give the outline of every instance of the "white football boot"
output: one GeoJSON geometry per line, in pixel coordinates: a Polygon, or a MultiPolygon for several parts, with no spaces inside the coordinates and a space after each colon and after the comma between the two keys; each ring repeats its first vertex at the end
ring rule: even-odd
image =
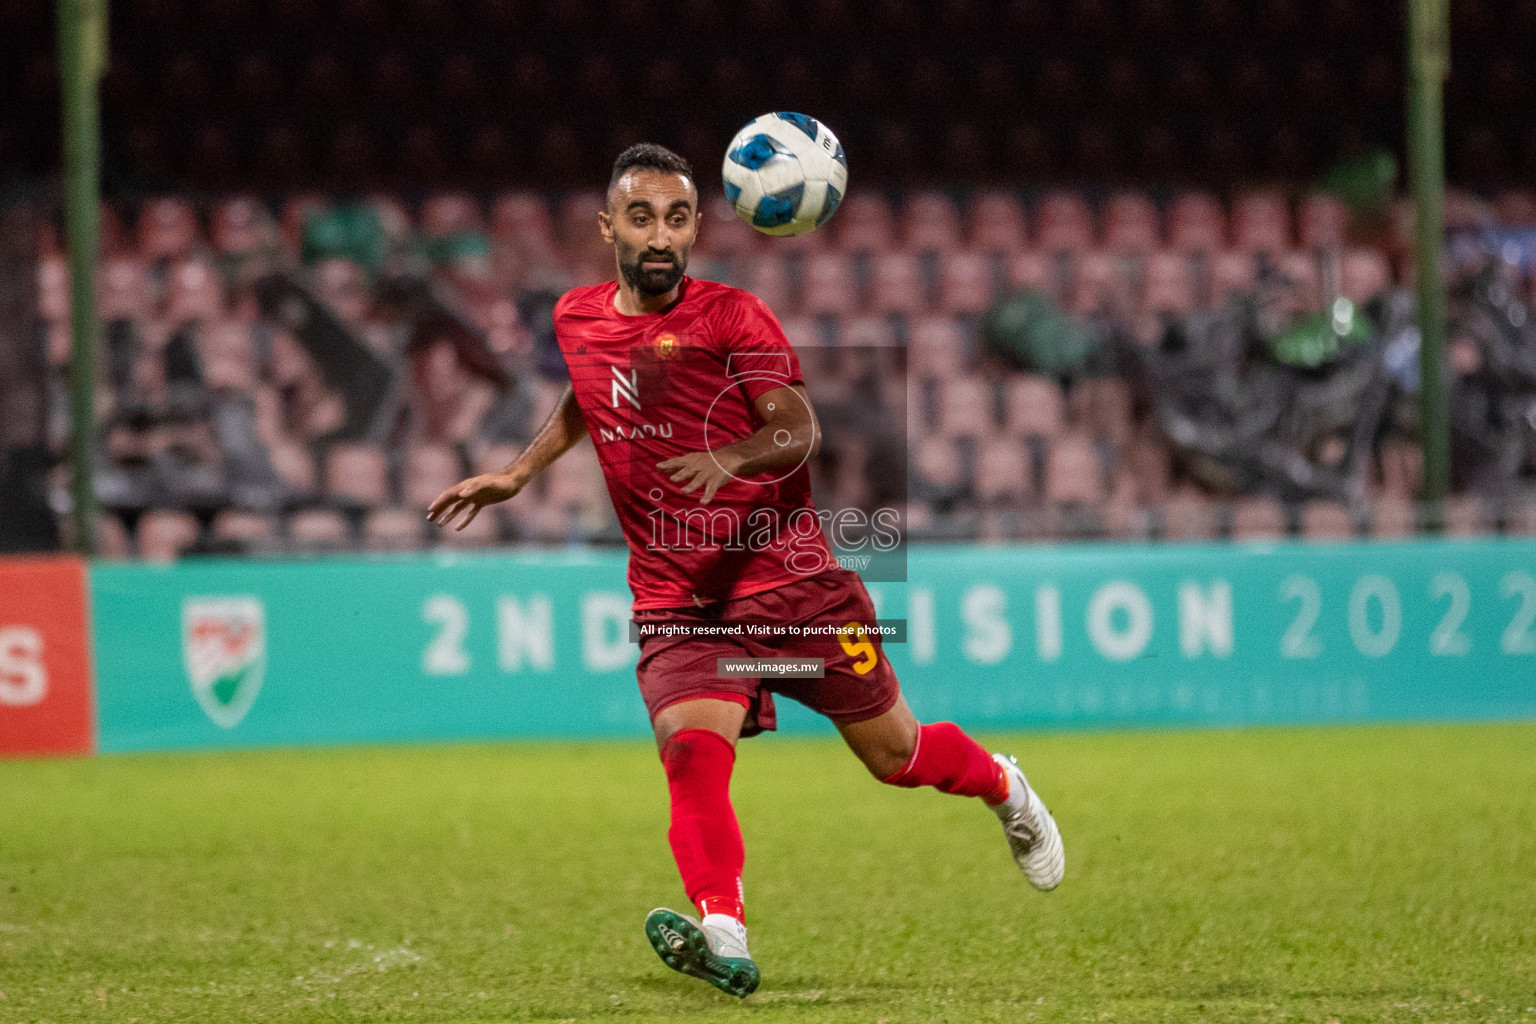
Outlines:
{"type": "Polygon", "coordinates": [[[1064,849],[1059,830],[1052,816],[1013,758],[1002,754],[994,754],[993,758],[1002,768],[1008,780],[1009,792],[1007,800],[992,808],[1002,823],[1014,860],[1032,885],[1043,891],[1053,890],[1063,880],[1065,864],[1064,849]]]}
{"type": "Polygon", "coordinates": [[[647,916],[644,929],[654,949],[666,965],[677,971],[698,978],[731,995],[744,998],[758,987],[761,975],[747,948],[747,930],[743,924],[727,915],[710,913],[702,921],[666,908],[657,908],[647,916]]]}

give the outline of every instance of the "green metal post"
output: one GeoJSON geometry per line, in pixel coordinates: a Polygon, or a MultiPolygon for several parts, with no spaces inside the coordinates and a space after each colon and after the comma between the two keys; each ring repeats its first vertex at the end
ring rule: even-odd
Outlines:
{"type": "Polygon", "coordinates": [[[70,368],[71,418],[71,481],[75,549],[86,556],[94,553],[95,498],[90,465],[94,430],[94,394],[99,330],[95,306],[95,270],[99,246],[99,126],[98,85],[106,58],[106,0],[57,0],[59,63],[61,71],[67,245],[69,258],[72,344],[70,368]]]}
{"type": "Polygon", "coordinates": [[[1431,511],[1426,527],[1437,532],[1443,526],[1443,503],[1449,492],[1449,440],[1448,393],[1445,366],[1446,292],[1442,273],[1444,168],[1443,117],[1443,85],[1449,65],[1449,0],[1408,0],[1408,117],[1407,150],[1415,216],[1415,247],[1418,288],[1418,314],[1421,343],[1421,424],[1424,471],[1423,497],[1431,511]]]}

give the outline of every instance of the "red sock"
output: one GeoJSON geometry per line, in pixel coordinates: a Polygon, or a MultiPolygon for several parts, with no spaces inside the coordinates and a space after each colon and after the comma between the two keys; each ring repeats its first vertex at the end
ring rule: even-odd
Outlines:
{"type": "Polygon", "coordinates": [[[729,784],[735,756],[734,748],[722,735],[705,729],[685,729],[673,735],[662,748],[661,758],[668,779],[671,802],[671,825],[668,836],[687,895],[702,915],[723,913],[745,921],[741,878],[744,861],[744,848],[739,826],[729,798],[729,784]]]}
{"type": "Polygon", "coordinates": [[[910,788],[932,786],[943,792],[958,795],[983,797],[989,805],[998,805],[1007,797],[1008,783],[1006,774],[984,749],[954,723],[940,722],[921,726],[913,756],[902,769],[881,781],[888,784],[910,788]]]}

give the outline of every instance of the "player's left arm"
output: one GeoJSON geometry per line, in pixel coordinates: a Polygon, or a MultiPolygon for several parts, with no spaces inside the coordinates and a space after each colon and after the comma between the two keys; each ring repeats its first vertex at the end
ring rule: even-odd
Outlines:
{"type": "Polygon", "coordinates": [[[658,468],[670,474],[671,481],[682,483],[681,493],[691,493],[702,488],[700,503],[708,505],[720,488],[733,479],[770,471],[792,469],[814,457],[820,449],[821,433],[813,408],[803,385],[795,384],[771,389],[758,396],[753,403],[762,426],[749,437],[711,451],[693,452],[658,462],[658,468]]]}

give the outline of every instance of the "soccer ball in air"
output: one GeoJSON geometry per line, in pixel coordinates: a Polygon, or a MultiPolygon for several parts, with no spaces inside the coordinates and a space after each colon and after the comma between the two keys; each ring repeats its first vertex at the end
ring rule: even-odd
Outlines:
{"type": "Polygon", "coordinates": [[[815,229],[833,215],[846,191],[848,166],[842,145],[826,125],[807,115],[778,111],[758,117],[738,132],[728,147],[722,170],[725,192],[739,216],[760,231],[772,235],[799,235],[815,229]]]}

